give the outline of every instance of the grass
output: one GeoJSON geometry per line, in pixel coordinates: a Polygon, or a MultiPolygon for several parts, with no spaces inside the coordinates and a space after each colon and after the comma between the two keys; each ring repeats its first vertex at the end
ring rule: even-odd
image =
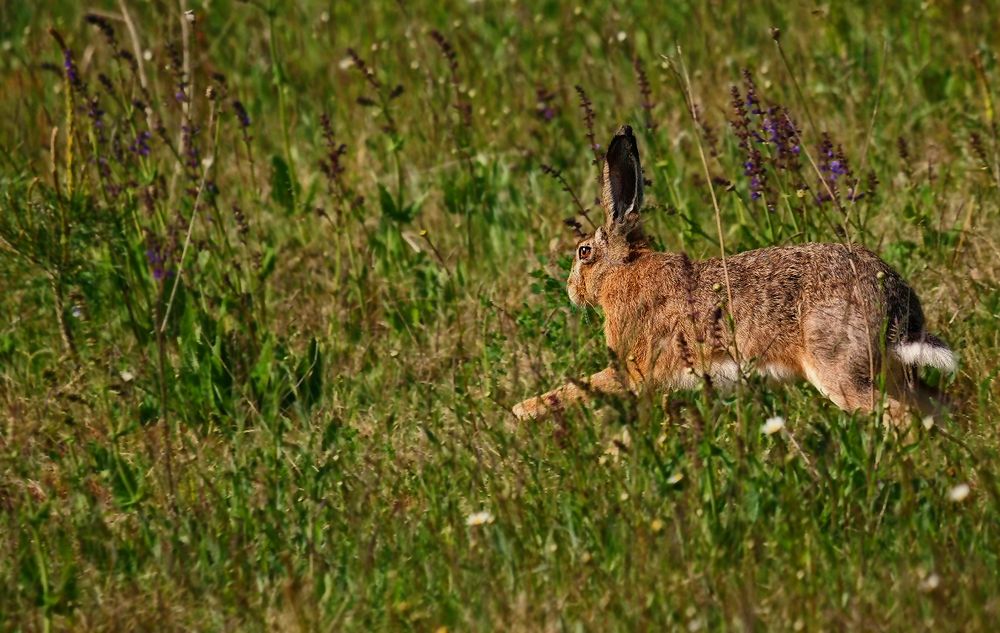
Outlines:
{"type": "Polygon", "coordinates": [[[996,35],[989,7],[946,2],[768,7],[750,3],[637,3],[617,8],[551,3],[285,3],[274,2],[52,2],[0,4],[0,139],[0,605],[2,630],[126,630],[390,629],[989,630],[1000,617],[997,361],[1000,261],[996,35]],[[699,391],[598,403],[549,422],[518,426],[509,406],[607,363],[599,314],[571,308],[564,287],[575,237],[562,221],[584,209],[597,220],[595,156],[620,122],[638,130],[648,180],[645,225],[660,246],[703,257],[732,252],[769,244],[848,239],[876,250],[918,289],[931,324],[961,355],[959,373],[926,377],[947,386],[956,404],[953,416],[903,433],[836,409],[806,385],[779,387],[749,381],[732,396],[699,391]],[[742,144],[729,89],[747,93],[741,70],[749,68],[761,103],[787,107],[803,150],[796,167],[782,163],[773,143],[742,144]],[[828,185],[836,158],[854,167],[833,192],[828,185]],[[761,434],[763,421],[778,414],[788,422],[783,433],[761,434]],[[699,149],[703,148],[719,206],[718,225],[699,149]],[[748,159],[758,161],[765,188],[744,175],[748,159]],[[684,67],[699,123],[687,112],[684,67]],[[962,483],[972,491],[960,502],[951,497],[962,483]]]}

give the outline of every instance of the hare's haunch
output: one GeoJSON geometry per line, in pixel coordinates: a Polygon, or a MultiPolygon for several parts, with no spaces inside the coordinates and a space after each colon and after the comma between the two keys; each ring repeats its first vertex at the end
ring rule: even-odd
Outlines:
{"type": "Polygon", "coordinates": [[[606,343],[619,365],[515,405],[514,412],[519,419],[536,419],[595,393],[622,393],[652,388],[664,391],[691,388],[706,380],[719,387],[731,386],[751,371],[781,380],[804,378],[843,410],[873,411],[880,399],[879,377],[884,375],[890,414],[912,408],[929,415],[939,406],[937,394],[921,382],[912,367],[923,365],[954,371],[954,354],[942,340],[926,332],[921,305],[915,293],[893,269],[872,252],[859,246],[819,243],[758,249],[719,259],[692,261],[685,255],[649,250],[640,227],[643,179],[637,143],[630,127],[623,125],[609,144],[603,171],[602,203],[606,223],[578,244],[567,291],[573,304],[599,306],[604,314],[606,343]]]}

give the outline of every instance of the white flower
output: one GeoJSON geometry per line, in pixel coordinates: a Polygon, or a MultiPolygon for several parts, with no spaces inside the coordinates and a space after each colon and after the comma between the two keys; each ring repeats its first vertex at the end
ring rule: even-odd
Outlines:
{"type": "Polygon", "coordinates": [[[783,417],[779,416],[775,416],[767,419],[761,429],[761,432],[767,435],[771,435],[780,431],[785,428],[785,421],[783,417]]]}
{"type": "Polygon", "coordinates": [[[481,511],[470,514],[466,519],[466,526],[479,526],[491,523],[494,521],[494,517],[489,511],[481,511]]]}
{"type": "Polygon", "coordinates": [[[627,35],[624,31],[619,31],[617,34],[617,40],[620,42],[626,41],[627,35]]]}
{"type": "Polygon", "coordinates": [[[919,589],[924,592],[930,592],[936,589],[940,584],[940,578],[937,574],[932,572],[925,577],[919,584],[919,589]]]}
{"type": "Polygon", "coordinates": [[[345,70],[353,66],[354,62],[352,58],[349,56],[341,59],[337,66],[342,70],[345,70]]]}
{"type": "Polygon", "coordinates": [[[970,489],[969,485],[965,483],[961,483],[951,488],[948,493],[948,498],[954,502],[960,502],[966,499],[970,493],[970,489]]]}
{"type": "Polygon", "coordinates": [[[927,416],[922,419],[922,426],[926,429],[924,430],[929,430],[933,427],[934,423],[934,418],[931,416],[927,416]]]}
{"type": "Polygon", "coordinates": [[[672,485],[677,483],[681,481],[684,477],[683,473],[679,472],[675,472],[667,479],[667,483],[672,485]]]}
{"type": "Polygon", "coordinates": [[[120,376],[123,382],[130,382],[134,379],[134,375],[132,371],[126,370],[120,371],[120,376]]]}

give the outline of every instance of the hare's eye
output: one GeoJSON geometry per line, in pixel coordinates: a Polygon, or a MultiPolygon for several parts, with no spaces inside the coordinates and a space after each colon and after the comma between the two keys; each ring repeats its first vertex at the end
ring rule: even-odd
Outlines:
{"type": "Polygon", "coordinates": [[[588,258],[590,255],[592,250],[591,246],[585,245],[579,247],[578,251],[578,255],[581,260],[588,258]]]}

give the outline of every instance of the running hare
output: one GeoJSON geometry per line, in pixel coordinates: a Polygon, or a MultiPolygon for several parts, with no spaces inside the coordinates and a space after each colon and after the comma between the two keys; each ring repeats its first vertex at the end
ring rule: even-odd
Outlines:
{"type": "Polygon", "coordinates": [[[538,418],[594,393],[622,393],[650,388],[662,390],[693,388],[706,379],[719,388],[735,384],[745,372],[754,371],[778,379],[805,378],[842,410],[871,412],[880,398],[879,384],[885,384],[890,414],[894,419],[909,406],[929,415],[937,407],[935,393],[920,382],[912,366],[927,365],[953,372],[956,360],[945,342],[926,332],[920,303],[915,293],[895,271],[872,252],[862,247],[819,243],[759,249],[720,259],[693,261],[683,254],[655,252],[647,246],[639,223],[643,196],[643,177],[636,140],[629,126],[623,126],[610,141],[603,169],[602,203],[606,218],[604,226],[578,244],[567,294],[575,305],[599,306],[603,310],[606,343],[619,365],[515,405],[513,412],[520,419],[538,418]]]}

